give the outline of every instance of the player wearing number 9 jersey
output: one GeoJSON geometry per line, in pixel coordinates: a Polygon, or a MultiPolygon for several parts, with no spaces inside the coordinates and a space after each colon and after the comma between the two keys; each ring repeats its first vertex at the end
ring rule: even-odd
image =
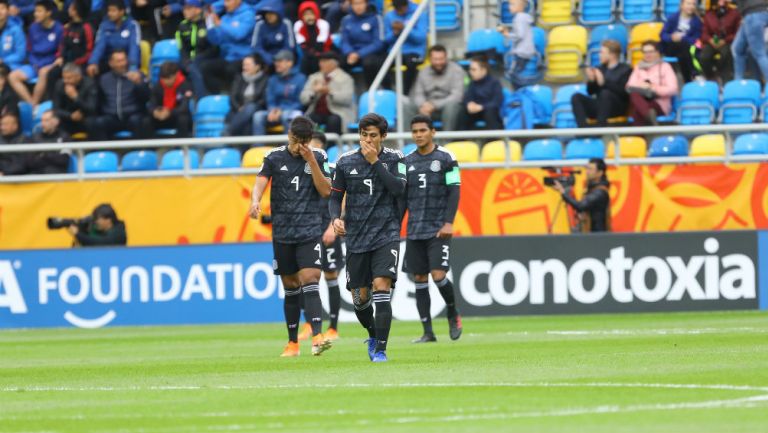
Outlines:
{"type": "Polygon", "coordinates": [[[329,208],[334,228],[338,234],[344,236],[347,248],[347,289],[351,291],[356,314],[361,324],[369,332],[368,351],[370,359],[375,362],[387,361],[386,350],[392,317],[391,292],[397,277],[398,265],[402,202],[406,183],[402,152],[382,147],[388,128],[387,121],[379,114],[371,113],[361,117],[359,124],[361,149],[341,155],[337,163],[334,175],[329,208]],[[341,220],[341,204],[346,195],[345,219],[341,220]]]}

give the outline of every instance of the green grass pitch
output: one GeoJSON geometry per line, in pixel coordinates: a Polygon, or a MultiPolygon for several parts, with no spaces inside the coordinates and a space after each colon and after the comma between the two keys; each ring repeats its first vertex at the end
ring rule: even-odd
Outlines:
{"type": "Polygon", "coordinates": [[[279,359],[286,338],[282,324],[249,325],[0,331],[0,433],[63,432],[379,432],[768,432],[768,315],[763,312],[713,313],[464,318],[465,335],[457,342],[449,341],[445,319],[435,319],[438,344],[412,345],[410,339],[420,334],[419,323],[395,322],[386,364],[369,363],[360,326],[343,322],[340,331],[343,339],[321,357],[311,357],[308,343],[303,342],[301,358],[279,359]]]}

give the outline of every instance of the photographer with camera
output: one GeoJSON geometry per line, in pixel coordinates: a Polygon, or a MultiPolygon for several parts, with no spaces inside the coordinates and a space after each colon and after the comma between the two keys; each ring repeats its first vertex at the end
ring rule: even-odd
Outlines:
{"type": "Polygon", "coordinates": [[[126,229],[124,222],[118,219],[115,211],[110,204],[101,204],[94,209],[91,215],[78,219],[56,218],[49,218],[47,223],[50,230],[57,229],[66,228],[74,238],[73,246],[89,247],[92,246],[107,246],[126,245],[127,241],[126,229]]]}
{"type": "Polygon", "coordinates": [[[569,194],[569,190],[558,180],[554,180],[552,187],[560,193],[564,201],[578,212],[578,218],[582,232],[599,232],[610,231],[610,211],[609,182],[606,175],[606,165],[603,159],[597,158],[591,158],[586,168],[587,181],[585,194],[579,202],[569,194]]]}

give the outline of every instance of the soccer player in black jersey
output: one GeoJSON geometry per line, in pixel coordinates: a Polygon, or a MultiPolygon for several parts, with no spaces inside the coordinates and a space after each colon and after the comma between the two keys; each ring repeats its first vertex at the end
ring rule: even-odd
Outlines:
{"type": "Polygon", "coordinates": [[[318,284],[321,272],[321,250],[322,222],[321,197],[327,197],[330,192],[330,174],[326,153],[320,149],[313,149],[309,146],[315,124],[309,119],[300,115],[291,122],[288,135],[289,145],[276,148],[267,154],[254,186],[250,214],[255,219],[260,213],[260,200],[271,178],[272,184],[270,198],[272,214],[274,260],[273,265],[275,274],[280,275],[285,291],[284,309],[289,339],[281,357],[299,356],[298,329],[300,314],[300,294],[304,295],[305,307],[312,325],[312,355],[319,355],[330,347],[330,342],[322,334],[322,309],[318,284]]]}
{"type": "Polygon", "coordinates": [[[404,196],[406,184],[403,156],[400,151],[385,148],[381,145],[388,131],[387,121],[379,114],[369,113],[359,120],[360,149],[343,154],[339,159],[335,169],[329,207],[333,225],[338,235],[344,236],[347,248],[347,289],[351,291],[356,314],[361,324],[368,332],[368,355],[373,362],[387,362],[386,347],[392,319],[391,292],[397,279],[402,203],[397,202],[404,196]],[[341,219],[342,200],[346,197],[345,218],[341,219]]]}
{"type": "Polygon", "coordinates": [[[444,148],[438,146],[433,142],[435,131],[431,118],[423,115],[417,115],[411,121],[412,137],[418,148],[404,158],[407,172],[407,205],[408,213],[407,234],[404,270],[414,275],[417,308],[424,330],[424,335],[413,343],[435,342],[436,338],[432,328],[430,309],[430,297],[428,287],[428,280],[430,273],[446,304],[450,338],[457,341],[462,332],[462,324],[460,315],[456,307],[453,286],[447,275],[450,265],[450,242],[453,232],[452,224],[458,209],[460,194],[460,173],[458,164],[453,154],[444,148]]]}

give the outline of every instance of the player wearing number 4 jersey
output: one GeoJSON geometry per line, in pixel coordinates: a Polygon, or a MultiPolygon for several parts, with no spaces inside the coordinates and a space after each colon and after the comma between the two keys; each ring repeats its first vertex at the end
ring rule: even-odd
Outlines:
{"type": "Polygon", "coordinates": [[[460,175],[458,163],[451,152],[434,144],[433,140],[435,133],[431,118],[427,116],[417,115],[411,121],[412,136],[418,148],[405,157],[407,176],[407,206],[408,212],[407,235],[404,270],[414,275],[417,309],[424,328],[424,335],[413,343],[435,342],[436,338],[432,328],[428,280],[430,273],[446,303],[450,338],[455,341],[461,336],[462,328],[461,317],[456,307],[453,286],[447,275],[450,265],[450,242],[453,232],[452,224],[458,209],[460,193],[460,175]]]}
{"type": "Polygon", "coordinates": [[[347,248],[347,289],[351,291],[356,314],[361,324],[368,332],[368,354],[372,362],[387,362],[386,348],[392,320],[391,292],[397,277],[399,249],[399,234],[404,203],[400,202],[405,192],[405,169],[402,152],[382,147],[382,142],[386,135],[388,127],[387,121],[376,113],[369,113],[359,120],[360,149],[341,155],[336,166],[329,205],[332,222],[337,234],[344,236],[347,248]],[[340,219],[342,202],[346,195],[345,220],[340,219]]]}
{"type": "Polygon", "coordinates": [[[307,118],[299,116],[291,122],[288,136],[289,144],[275,149],[267,154],[254,186],[250,214],[255,219],[260,212],[260,200],[271,178],[272,184],[270,199],[272,211],[274,262],[273,266],[276,275],[280,275],[285,291],[284,309],[289,339],[281,357],[299,356],[298,329],[300,314],[300,293],[304,298],[305,307],[312,325],[312,353],[317,356],[329,348],[331,343],[322,334],[322,308],[318,286],[321,270],[321,242],[322,230],[321,197],[327,197],[330,192],[330,173],[326,154],[323,150],[313,149],[309,146],[315,124],[307,118]]]}

